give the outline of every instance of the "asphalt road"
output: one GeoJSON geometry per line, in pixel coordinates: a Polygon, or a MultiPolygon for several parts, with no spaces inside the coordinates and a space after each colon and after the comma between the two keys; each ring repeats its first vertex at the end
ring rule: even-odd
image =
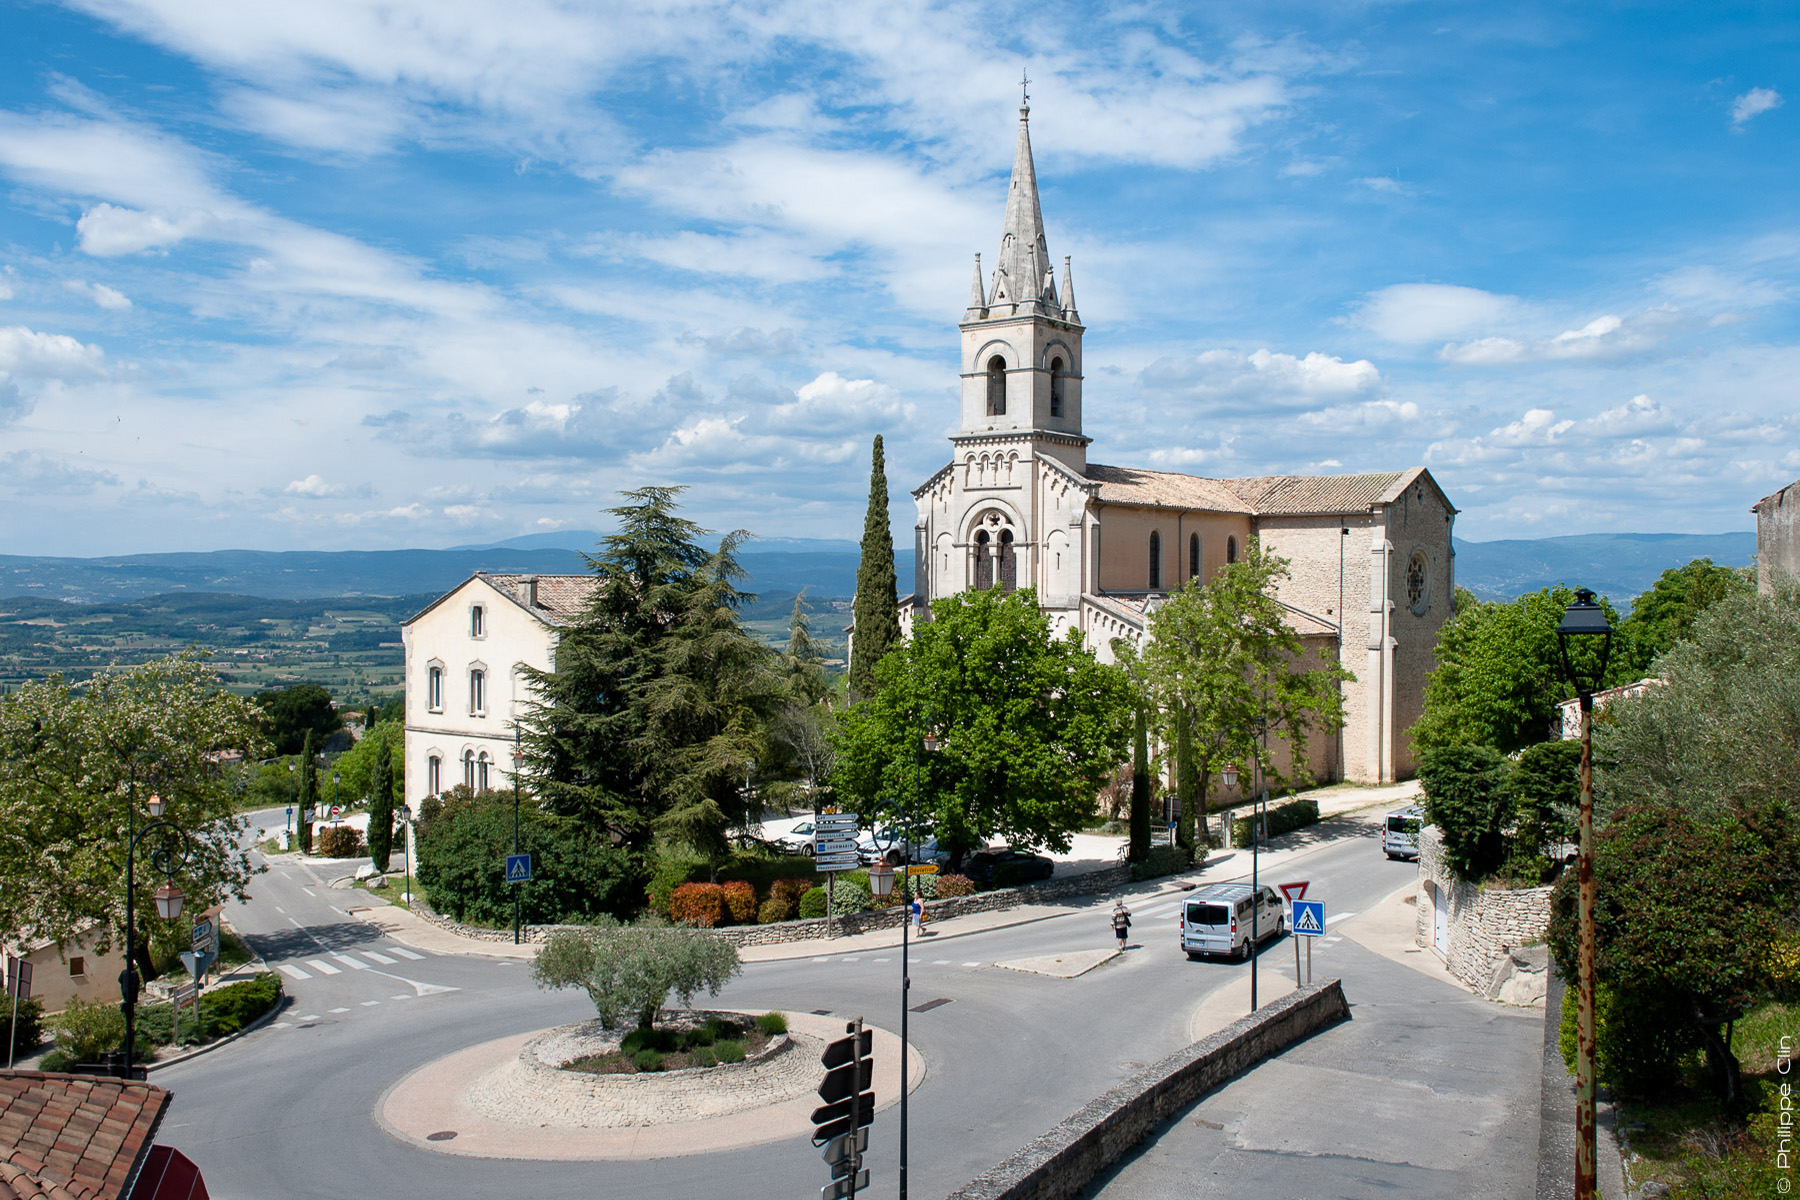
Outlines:
{"type": "MultiPolygon", "coordinates": [[[[520,963],[474,955],[418,955],[343,912],[354,893],[332,889],[307,865],[279,864],[254,883],[254,900],[227,913],[271,965],[282,970],[294,1002],[279,1021],[227,1047],[154,1074],[176,1097],[158,1138],[199,1163],[215,1198],[343,1197],[375,1192],[388,1200],[557,1193],[617,1197],[791,1197],[814,1194],[826,1175],[816,1151],[803,1139],[723,1153],[632,1163],[547,1163],[472,1159],[423,1150],[388,1136],[371,1115],[388,1087],[413,1069],[473,1043],[592,1017],[581,992],[541,993],[520,963]]],[[[1248,965],[1187,961],[1176,946],[1175,899],[1134,898],[1133,947],[1126,955],[1072,981],[997,969],[995,962],[1110,945],[1109,898],[1070,901],[1062,916],[961,937],[939,934],[913,946],[911,1005],[949,1001],[910,1018],[910,1033],[928,1068],[910,1103],[910,1188],[922,1197],[946,1195],[1141,1067],[1187,1045],[1192,1011],[1206,995],[1249,970],[1248,965]]],[[[829,1012],[899,1030],[900,952],[866,952],[849,961],[820,942],[815,957],[747,965],[716,1002],[720,1007],[829,1012]]],[[[1362,910],[1411,879],[1414,867],[1384,859],[1369,824],[1333,823],[1286,838],[1301,854],[1266,882],[1305,877],[1335,915],[1362,910]]],[[[875,1121],[869,1158],[877,1194],[893,1194],[897,1169],[898,1109],[888,1109],[875,1121]]],[[[1315,975],[1329,976],[1354,943],[1338,942],[1315,950],[1315,975]]],[[[1267,951],[1261,970],[1281,970],[1292,954],[1284,941],[1267,951]]],[[[1206,874],[1207,882],[1239,877],[1235,862],[1206,874]]]]}

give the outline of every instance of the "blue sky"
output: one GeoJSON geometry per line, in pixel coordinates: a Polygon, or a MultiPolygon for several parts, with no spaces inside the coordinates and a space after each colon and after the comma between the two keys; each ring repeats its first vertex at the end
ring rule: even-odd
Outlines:
{"type": "Polygon", "coordinates": [[[621,487],[678,482],[699,521],[774,536],[858,536],[873,433],[885,434],[897,529],[911,526],[909,490],[945,461],[956,410],[957,335],[973,254],[996,251],[1023,69],[1031,74],[1033,138],[1051,255],[1070,255],[1086,337],[1085,418],[1092,460],[1220,476],[1430,467],[1459,508],[1458,534],[1478,540],[1601,531],[1715,532],[1751,528],[1750,503],[1800,476],[1800,220],[1796,219],[1799,17],[1790,6],[1394,3],[1142,5],[549,2],[100,0],[0,3],[0,553],[101,554],[180,549],[435,546],[598,525],[621,487]]]}

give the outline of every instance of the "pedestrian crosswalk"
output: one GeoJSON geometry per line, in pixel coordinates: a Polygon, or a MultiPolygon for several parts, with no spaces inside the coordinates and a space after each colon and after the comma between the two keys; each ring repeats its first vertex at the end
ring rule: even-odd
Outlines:
{"type": "Polygon", "coordinates": [[[399,965],[398,958],[422,962],[426,955],[398,946],[384,946],[379,950],[362,950],[351,953],[334,952],[314,958],[273,964],[279,971],[296,981],[308,980],[318,976],[327,977],[341,974],[347,971],[371,970],[371,963],[383,966],[399,965]]]}

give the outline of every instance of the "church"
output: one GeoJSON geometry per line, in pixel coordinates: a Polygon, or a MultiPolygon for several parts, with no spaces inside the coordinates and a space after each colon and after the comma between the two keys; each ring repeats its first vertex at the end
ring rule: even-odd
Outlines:
{"type": "Polygon", "coordinates": [[[1077,629],[1097,656],[1110,661],[1114,639],[1144,640],[1160,598],[1194,578],[1206,582],[1253,538],[1289,561],[1291,574],[1277,594],[1311,654],[1323,649],[1357,677],[1345,686],[1346,727],[1335,736],[1315,735],[1306,757],[1317,779],[1379,783],[1409,777],[1415,766],[1406,732],[1419,715],[1439,630],[1451,614],[1454,588],[1453,505],[1424,467],[1348,475],[1281,475],[1219,479],[1090,462],[1083,424],[1083,338],[1069,259],[1064,257],[1059,286],[1043,225],[1024,103],[999,248],[992,275],[984,280],[979,255],[962,323],[960,419],[948,462],[911,493],[917,504],[914,593],[900,602],[903,631],[928,618],[930,601],[975,588],[1033,588],[1056,630],[1077,629]]]}

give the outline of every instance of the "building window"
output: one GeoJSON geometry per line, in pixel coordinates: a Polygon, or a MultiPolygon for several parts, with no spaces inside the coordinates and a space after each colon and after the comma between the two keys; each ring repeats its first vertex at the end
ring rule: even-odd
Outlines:
{"type": "Polygon", "coordinates": [[[465,786],[473,790],[475,785],[475,758],[473,750],[465,750],[463,757],[463,782],[465,786]]]}
{"type": "Polygon", "coordinates": [[[1050,416],[1054,418],[1062,418],[1064,410],[1064,386],[1063,363],[1060,358],[1053,358],[1050,365],[1051,377],[1050,416]]]}
{"type": "Polygon", "coordinates": [[[485,671],[481,669],[471,669],[469,677],[469,689],[470,715],[485,715],[485,671]]]}
{"type": "Polygon", "coordinates": [[[1006,365],[1002,357],[996,356],[989,360],[987,368],[988,383],[987,388],[987,416],[1004,416],[1006,411],[1005,378],[1006,365]]]}
{"type": "Polygon", "coordinates": [[[1016,559],[1013,542],[1013,533],[1009,530],[1002,530],[999,535],[999,567],[998,574],[1000,587],[1003,593],[1010,593],[1017,589],[1017,574],[1016,559]]]}
{"type": "Polygon", "coordinates": [[[1226,554],[1227,563],[1236,563],[1238,559],[1238,544],[1235,536],[1230,536],[1227,541],[1226,554]]]}
{"type": "Polygon", "coordinates": [[[1160,532],[1152,531],[1149,538],[1149,556],[1148,587],[1152,590],[1161,589],[1161,547],[1160,532]]]}
{"type": "Polygon", "coordinates": [[[1424,615],[1429,605],[1429,575],[1428,562],[1423,551],[1414,551],[1409,564],[1406,579],[1407,594],[1410,608],[1415,615],[1424,615]]]}
{"type": "Polygon", "coordinates": [[[444,671],[442,666],[433,665],[428,668],[427,693],[427,705],[429,710],[435,712],[442,712],[444,705],[443,687],[444,683],[444,671]]]}
{"type": "Polygon", "coordinates": [[[86,973],[85,966],[85,956],[73,956],[68,959],[69,976],[74,977],[84,977],[86,973]]]}
{"type": "Polygon", "coordinates": [[[994,566],[989,533],[985,530],[979,530],[975,538],[974,587],[977,591],[992,588],[994,581],[994,566]]]}
{"type": "Polygon", "coordinates": [[[1187,576],[1189,580],[1197,579],[1201,571],[1201,545],[1198,533],[1190,534],[1188,550],[1188,569],[1187,576]]]}
{"type": "Polygon", "coordinates": [[[483,605],[473,605],[470,611],[470,634],[472,638],[480,639],[485,637],[485,610],[483,605]]]}
{"type": "Polygon", "coordinates": [[[475,765],[476,777],[476,790],[486,792],[490,787],[489,774],[490,760],[487,752],[483,751],[477,757],[475,765]]]}
{"type": "Polygon", "coordinates": [[[441,756],[434,754],[427,758],[427,793],[431,795],[439,795],[442,790],[442,760],[441,756]]]}

